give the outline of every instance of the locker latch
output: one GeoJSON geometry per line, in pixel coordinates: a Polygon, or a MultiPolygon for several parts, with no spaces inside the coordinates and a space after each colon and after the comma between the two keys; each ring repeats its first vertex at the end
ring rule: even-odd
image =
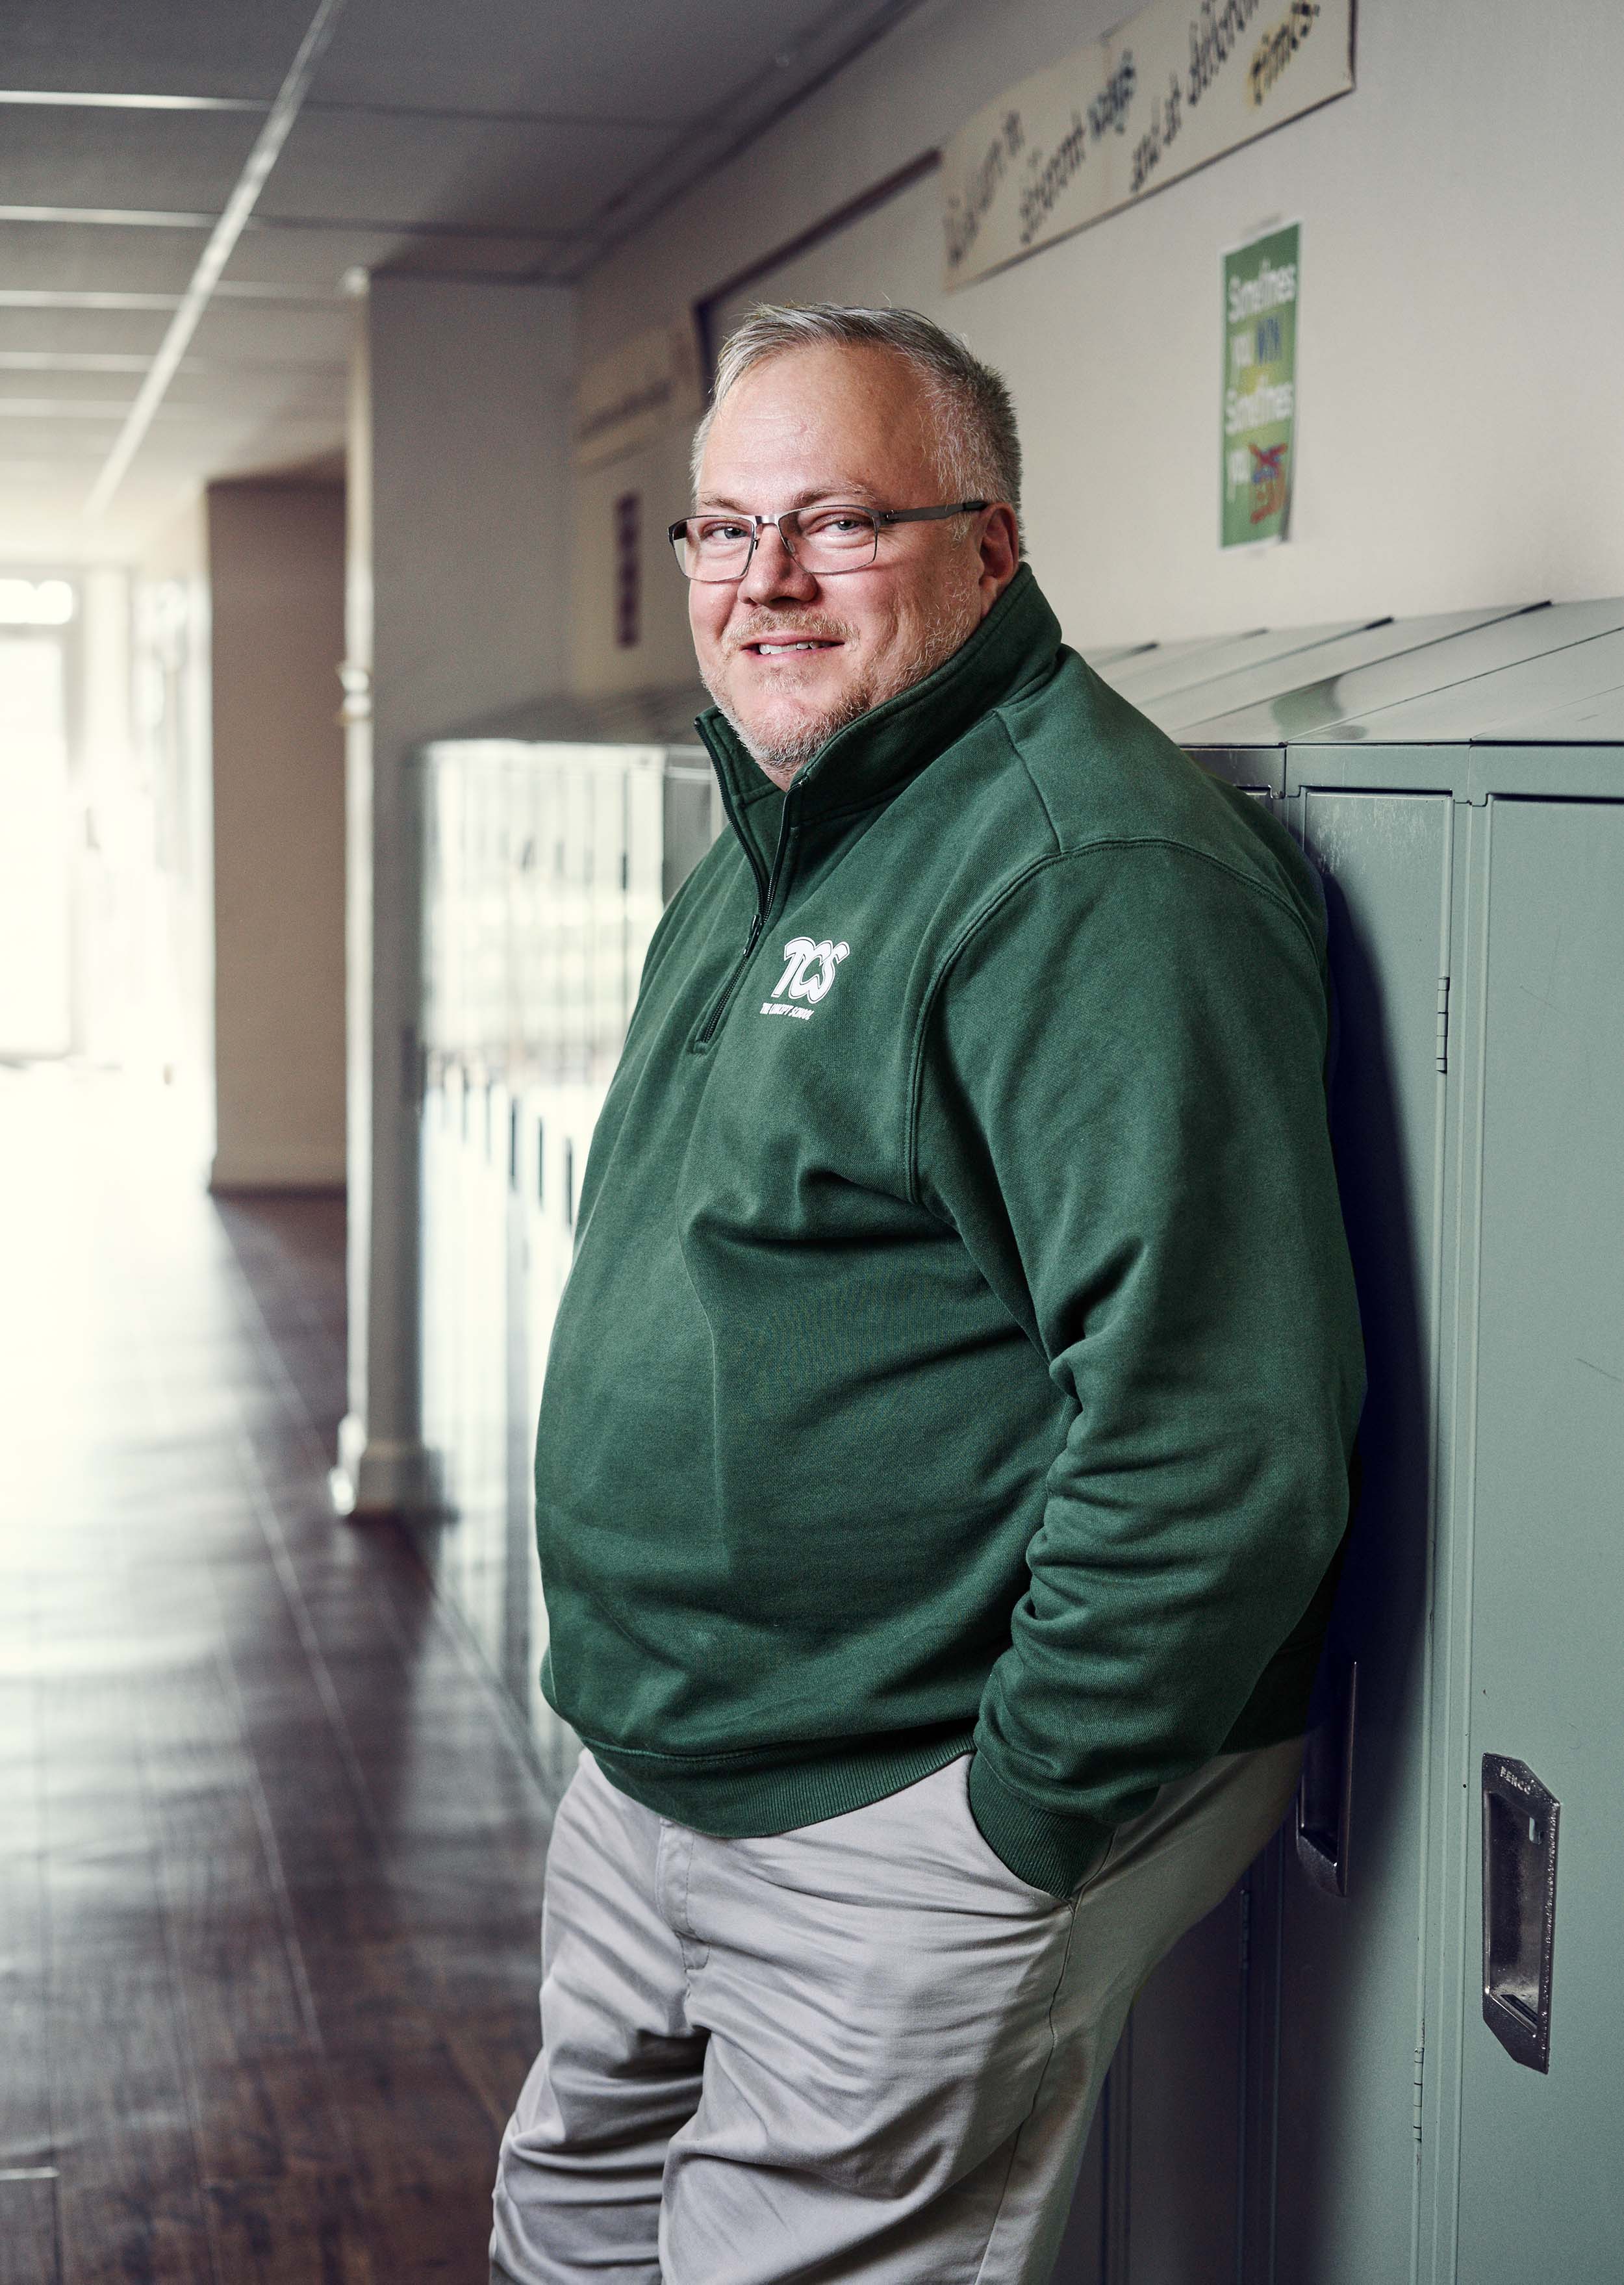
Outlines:
{"type": "Polygon", "coordinates": [[[1483,2016],[1489,2029],[1515,2061],[1542,2073],[1549,2071],[1552,1962],[1559,1802],[1525,1763],[1487,1754],[1482,1761],[1483,1912],[1483,2016]]]}

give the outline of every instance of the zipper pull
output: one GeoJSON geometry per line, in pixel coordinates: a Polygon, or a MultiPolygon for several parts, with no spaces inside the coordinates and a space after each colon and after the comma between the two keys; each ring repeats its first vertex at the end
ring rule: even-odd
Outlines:
{"type": "Polygon", "coordinates": [[[764,925],[764,915],[758,911],[753,919],[745,946],[744,956],[748,959],[754,951],[760,938],[764,925]]]}

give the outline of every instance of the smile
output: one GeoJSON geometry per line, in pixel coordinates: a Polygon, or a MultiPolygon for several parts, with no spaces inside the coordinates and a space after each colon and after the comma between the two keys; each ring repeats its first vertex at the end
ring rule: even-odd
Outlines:
{"type": "Polygon", "coordinates": [[[743,647],[761,657],[776,657],[794,653],[809,652],[840,647],[838,643],[829,639],[806,638],[765,638],[743,647]]]}

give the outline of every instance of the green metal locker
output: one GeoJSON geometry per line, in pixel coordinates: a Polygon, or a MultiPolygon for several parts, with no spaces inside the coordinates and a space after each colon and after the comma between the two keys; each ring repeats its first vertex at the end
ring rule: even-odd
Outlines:
{"type": "Polygon", "coordinates": [[[1598,1771],[1613,1750],[1599,1682],[1609,1628],[1599,1618],[1586,1656],[1559,1653],[1584,1605],[1557,1560],[1538,1626],[1521,1616],[1536,1587],[1526,1519],[1539,1478],[1589,1522],[1565,1543],[1597,1575],[1599,1614],[1624,1607],[1603,1489],[1624,1474],[1624,1366],[1617,1354],[1620,1246],[1588,1197],[1618,1192],[1616,1050],[1587,1126],[1572,1054],[1565,1088],[1531,1077],[1528,983],[1536,945],[1555,961],[1573,852],[1544,829],[1553,816],[1582,844],[1588,813],[1598,846],[1589,935],[1573,956],[1596,994],[1573,1019],[1601,1046],[1620,962],[1598,915],[1623,910],[1623,761],[1624,608],[1609,603],[1470,612],[1361,628],[1250,662],[1214,648],[1209,677],[1137,701],[1229,779],[1267,798],[1316,860],[1326,886],[1340,1023],[1332,1113],[1371,1360],[1364,1502],[1322,1678],[1313,1775],[1298,1817],[1223,1907],[1181,1944],[1141,1996],[1088,2155],[1055,2285],[1490,2285],[1546,2273],[1552,2247],[1576,2280],[1624,2275],[1624,2237],[1607,2145],[1624,2091],[1603,1954],[1624,1871],[1604,1810],[1574,1870],[1559,1808],[1551,2076],[1516,2061],[1484,2019],[1484,1765],[1491,1756],[1490,1823],[1503,1895],[1495,1970],[1501,2027],[1541,2001],[1535,1900],[1550,1833],[1516,1787],[1519,1763],[1557,1799],[1579,1779],[1553,1731],[1586,1739],[1598,1771]],[[1566,1376],[1571,1403],[1592,1400],[1582,1432],[1534,1370],[1552,1336],[1533,1301],[1544,1276],[1554,1309],[1580,1308],[1579,1264],[1593,1277],[1589,1361],[1566,1376]],[[1568,1942],[1590,1951],[1560,2093],[1562,1959],[1568,1942]],[[1576,1481],[1514,1409],[1514,1388],[1539,1410],[1576,1481]],[[1502,1044],[1481,1089],[1473,1075],[1479,1036],[1502,1044]],[[1491,1334],[1473,1296],[1497,1269],[1491,1334]],[[1511,1718],[1517,1688],[1544,1708],[1541,1722],[1511,1718]],[[1516,877],[1489,860],[1515,844],[1516,877]],[[1525,1455],[1521,1481],[1500,1446],[1525,1455]]]}
{"type": "MultiPolygon", "coordinates": [[[[1534,710],[1624,680],[1618,603],[1530,611],[1341,675],[1273,712],[1318,718],[1286,750],[1283,809],[1326,878],[1343,1025],[1334,1102],[1339,1158],[1371,1351],[1365,1509],[1328,1663],[1331,1688],[1356,1660],[1347,1896],[1328,1896],[1287,1858],[1276,1939],[1281,2000],[1271,2275],[1306,2284],[1392,2277],[1475,2285],[1542,2273],[1558,2258],[1574,2277],[1606,2276],[1601,2248],[1621,2245],[1602,2121],[1617,2108],[1624,2076],[1588,2028],[1607,2003],[1598,1959],[1571,2027],[1566,2095],[1510,2054],[1485,2018],[1484,1755],[1493,1758],[1489,1818],[1502,1882],[1521,1888],[1510,1963],[1539,2009],[1539,1943],[1527,1918],[1561,1818],[1502,1782],[1521,1765],[1557,1797],[1574,1780],[1539,1723],[1490,1721],[1511,1671],[1558,1725],[1580,1721],[1598,1751],[1606,1726],[1583,1660],[1562,1654],[1586,1608],[1556,1558],[1538,1598],[1546,1628],[1525,1623],[1534,1571],[1510,1452],[1533,1450],[1511,1402],[1532,1367],[1540,1279],[1558,1317],[1581,1306],[1583,1262],[1604,1295],[1618,1289],[1618,1258],[1598,1204],[1615,1181],[1603,1135],[1541,1085],[1518,1043],[1526,931],[1543,945],[1564,933],[1561,836],[1586,837],[1585,813],[1552,796],[1620,789],[1616,757],[1475,743],[1534,710]],[[1569,1146],[1568,1182],[1553,1187],[1534,1125],[1554,1119],[1569,1146]],[[1542,2119],[1572,2158],[1561,2195],[1536,2133],[1542,2119]],[[1491,859],[1509,838],[1522,862],[1509,880],[1491,859]]],[[[1604,1841],[1588,1913],[1558,1882],[1558,1906],[1596,1941],[1620,1867],[1604,1841]]],[[[1612,804],[1589,813],[1616,909],[1624,904],[1624,847],[1612,804]]],[[[1605,997],[1615,964],[1593,936],[1577,968],[1605,997]]]]}
{"type": "Polygon", "coordinates": [[[1501,792],[1473,808],[1468,954],[1478,1008],[1463,1088],[1461,1448],[1448,1591],[1455,1622],[1445,1741],[1446,1768],[1461,1771],[1447,1883],[1464,1907],[1446,1924],[1442,1965],[1452,1991],[1457,1969],[1448,1942],[1461,1927],[1458,2111],[1440,2101],[1439,2132],[1459,2149],[1457,2179],[1440,2153],[1438,2232],[1440,2257],[1475,2285],[1510,2285],[1559,2264],[1572,2279],[1624,2274],[1624,2181],[1619,2124],[1624,2087],[1617,1935],[1624,1916],[1624,1847],[1618,1809],[1619,1622],[1624,1600],[1624,802],[1565,797],[1560,755],[1524,750],[1540,798],[1501,792]],[[1497,2008],[1495,2038],[1465,1998],[1482,1967],[1485,1890],[1497,2008]],[[1492,1781],[1498,1758],[1522,1764],[1561,1806],[1492,1781]],[[1541,1912],[1553,1851],[1555,1921],[1548,1972],[1541,1912]],[[1526,2047],[1498,2043],[1528,2016],[1526,2047]]]}
{"type": "MultiPolygon", "coordinates": [[[[1624,1072],[1624,610],[1616,603],[1558,607],[1505,630],[1520,656],[1495,658],[1491,645],[1444,646],[1434,688],[1374,691],[1287,754],[1286,785],[1313,847],[1314,808],[1385,782],[1413,803],[1446,792],[1455,816],[1453,944],[1438,1020],[1447,1135],[1438,1192],[1446,1210],[1426,1720],[1416,2194],[1409,2273],[1433,2285],[1502,2285],[1556,2271],[1582,2280],[1624,2274],[1624,2217],[1615,2156],[1624,2076],[1611,1954],[1624,1860],[1610,1811],[1618,1734],[1612,1614],[1624,1606],[1624,1553],[1615,1488],[1624,1463],[1624,1284],[1620,1281],[1620,1073],[1624,1072]]],[[[1299,2275],[1342,2274],[1317,2242],[1299,2275]]],[[[1280,2212],[1292,2211],[1295,2187],[1283,2178],[1280,2212]]]]}

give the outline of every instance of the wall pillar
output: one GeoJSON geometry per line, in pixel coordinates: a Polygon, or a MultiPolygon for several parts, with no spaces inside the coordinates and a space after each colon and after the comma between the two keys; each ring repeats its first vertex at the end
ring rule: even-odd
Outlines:
{"type": "Polygon", "coordinates": [[[427,741],[568,687],[569,463],[575,295],[570,287],[373,277],[360,304],[351,381],[346,680],[349,839],[350,1399],[332,1483],[336,1504],[360,1513],[420,1513],[435,1496],[422,1432],[420,1111],[420,843],[410,757],[427,741]]]}

